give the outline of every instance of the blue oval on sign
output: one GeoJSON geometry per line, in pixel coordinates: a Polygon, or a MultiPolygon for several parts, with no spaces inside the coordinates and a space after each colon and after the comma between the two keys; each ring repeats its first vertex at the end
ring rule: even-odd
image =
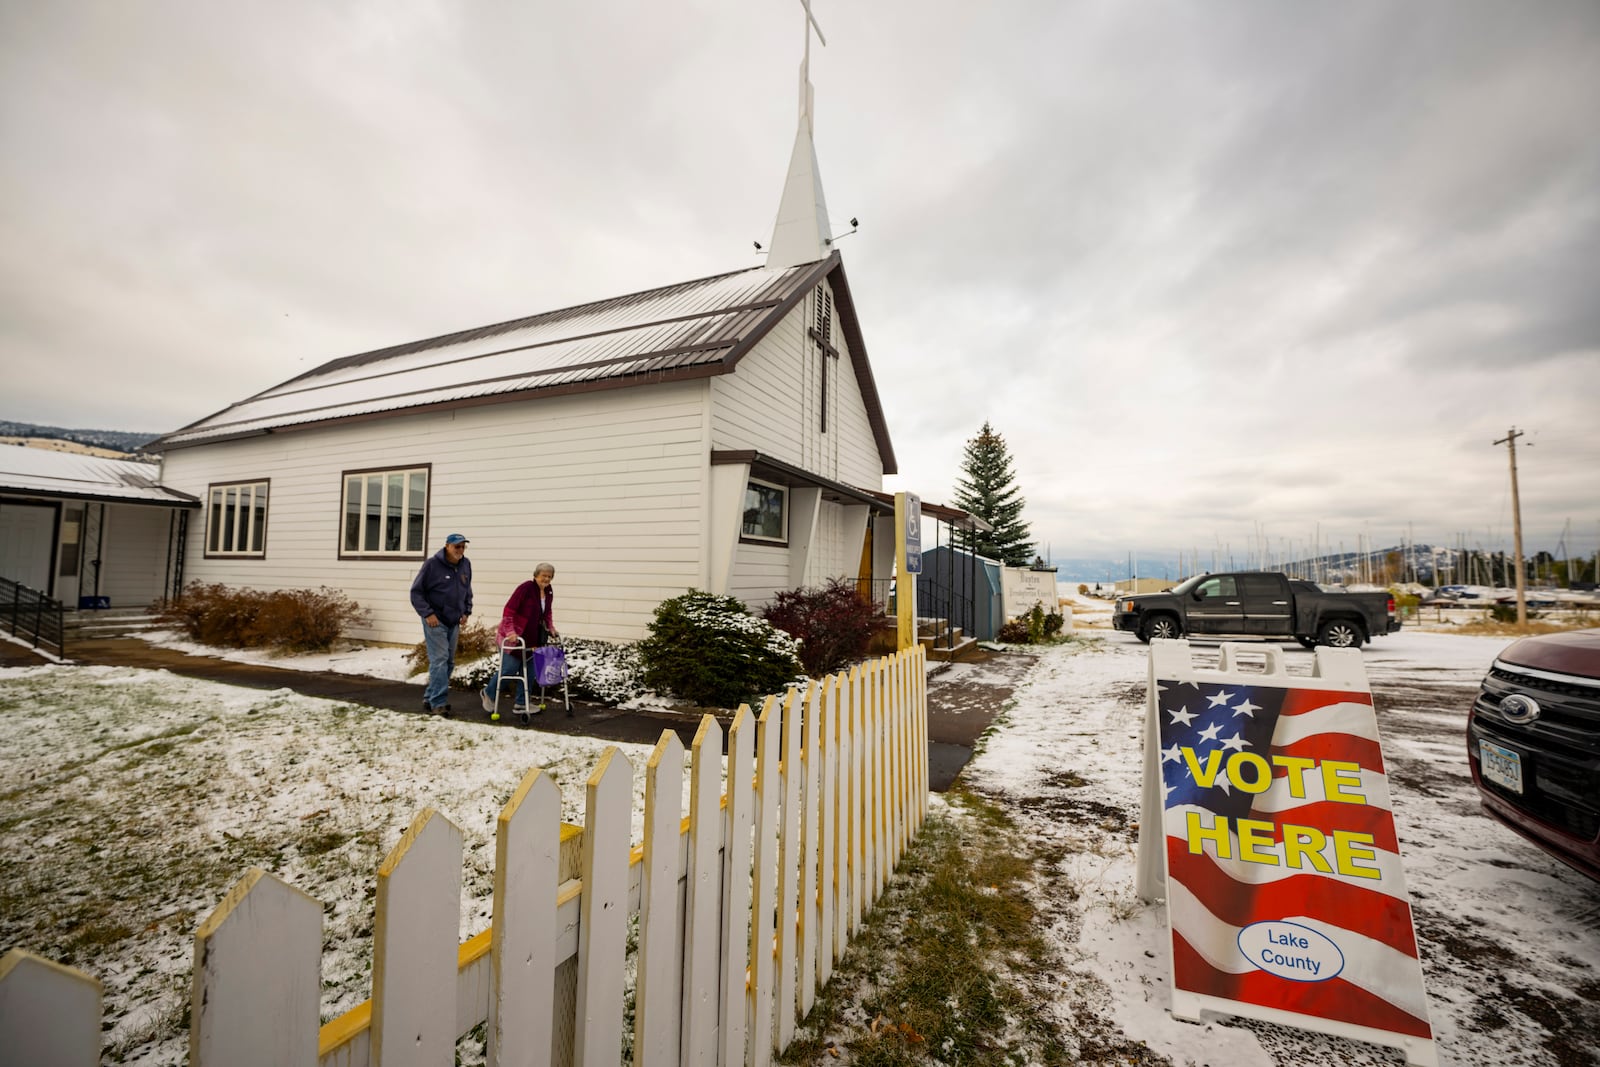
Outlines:
{"type": "Polygon", "coordinates": [[[1342,971],[1345,961],[1342,951],[1334,941],[1319,931],[1300,924],[1278,920],[1252,923],[1240,930],[1237,939],[1238,947],[1246,959],[1259,969],[1286,979],[1305,982],[1319,982],[1333,978],[1342,971]]]}

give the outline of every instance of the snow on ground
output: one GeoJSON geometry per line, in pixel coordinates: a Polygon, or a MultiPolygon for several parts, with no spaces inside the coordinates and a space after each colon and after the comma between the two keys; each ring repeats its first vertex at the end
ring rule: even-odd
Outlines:
{"type": "MultiPolygon", "coordinates": [[[[1412,895],[1434,1030],[1444,1064],[1594,1063],[1600,1048],[1600,916],[1595,885],[1482,814],[1468,772],[1464,738],[1466,714],[1482,674],[1508,639],[1407,631],[1377,640],[1363,654],[1375,696],[1407,881],[1412,895]]],[[[1220,1018],[1198,1025],[1175,1020],[1167,1011],[1169,951],[1163,909],[1138,902],[1133,889],[1148,649],[1128,635],[1109,632],[1046,650],[962,778],[975,790],[999,798],[1044,847],[1062,846],[1058,871],[1039,888],[1071,966],[1100,977],[1111,989],[1110,1013],[1127,1034],[1182,1065],[1351,1064],[1401,1062],[1399,1052],[1265,1024],[1220,1018]]],[[[1291,673],[1310,673],[1312,655],[1295,648],[1285,651],[1291,673]]],[[[1215,646],[1194,642],[1196,663],[1215,665],[1215,646]]]]}
{"type": "Polygon", "coordinates": [[[201,655],[238,662],[301,671],[359,675],[393,681],[410,681],[420,686],[427,682],[426,673],[414,674],[406,658],[409,648],[379,645],[366,645],[355,642],[340,642],[340,647],[327,653],[284,654],[271,649],[233,649],[199,644],[188,639],[178,630],[151,630],[139,632],[136,636],[155,646],[194,655],[201,655]]]}
{"type": "MultiPolygon", "coordinates": [[[[266,692],[133,668],[54,666],[0,669],[0,774],[5,802],[0,818],[0,952],[16,946],[87,971],[104,982],[108,1063],[181,1064],[187,1058],[186,1015],[195,928],[250,865],[261,866],[324,902],[323,1017],[338,1015],[369,996],[376,870],[416,814],[431,805],[463,830],[466,850],[460,936],[467,939],[490,923],[495,817],[527,770],[542,766],[562,787],[564,820],[581,823],[585,780],[609,743],[538,731],[485,729],[478,723],[376,710],[279,691],[266,692]]],[[[635,842],[643,836],[639,823],[648,746],[617,745],[635,769],[635,842]]]]}
{"type": "MultiPolygon", "coordinates": [[[[0,670],[0,777],[7,801],[0,815],[0,949],[18,946],[88,970],[104,981],[109,1062],[179,1064],[186,1054],[183,1026],[195,927],[248,866],[260,865],[326,902],[323,1017],[339,1014],[368,996],[375,869],[417,812],[433,805],[464,830],[467,851],[460,934],[469,937],[489,924],[494,818],[526,769],[543,765],[562,785],[566,820],[580,822],[584,781],[605,742],[366,709],[280,691],[266,693],[147,671],[69,665],[0,670]]],[[[1375,641],[1363,654],[1375,692],[1434,1024],[1445,1064],[1594,1063],[1600,1031],[1600,914],[1595,886],[1481,814],[1467,769],[1463,736],[1466,712],[1483,670],[1509,639],[1409,631],[1375,641]]],[[[1263,1024],[1216,1018],[1201,1026],[1176,1021],[1166,1012],[1167,946],[1163,913],[1133,895],[1134,839],[1140,800],[1140,728],[1145,709],[1146,647],[1108,629],[1110,603],[1072,597],[1078,641],[1045,649],[963,778],[1003,803],[1060,860],[1038,888],[1070,966],[1105,983],[1104,1009],[1127,1034],[1184,1065],[1396,1064],[1398,1053],[1263,1024]]],[[[402,649],[370,648],[318,657],[228,653],[276,666],[404,678],[402,649]]],[[[634,767],[637,810],[647,748],[619,745],[634,767]]],[[[986,668],[958,663],[949,671],[980,684],[986,668]]],[[[1290,671],[1309,672],[1310,654],[1289,648],[1290,671]]],[[[1197,641],[1197,659],[1216,655],[1197,641]]]]}

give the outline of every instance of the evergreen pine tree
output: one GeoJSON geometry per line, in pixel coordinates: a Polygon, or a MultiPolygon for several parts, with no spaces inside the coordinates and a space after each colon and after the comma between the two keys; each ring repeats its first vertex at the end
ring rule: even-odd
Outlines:
{"type": "Polygon", "coordinates": [[[999,559],[1008,566],[1026,566],[1033,562],[1035,547],[1030,538],[1029,525],[1021,520],[1025,501],[1016,485],[1011,458],[1003,438],[986,421],[977,436],[966,442],[961,475],[956,484],[954,503],[962,509],[986,521],[994,527],[992,531],[973,534],[957,529],[954,540],[958,546],[984,556],[999,559]]]}

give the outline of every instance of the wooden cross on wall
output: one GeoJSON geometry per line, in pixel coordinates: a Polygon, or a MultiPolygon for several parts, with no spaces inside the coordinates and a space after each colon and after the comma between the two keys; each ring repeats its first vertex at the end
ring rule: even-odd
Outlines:
{"type": "Polygon", "coordinates": [[[827,408],[830,360],[837,361],[841,354],[831,341],[831,294],[825,286],[819,285],[814,296],[816,312],[815,323],[808,328],[808,334],[816,344],[821,354],[820,399],[819,407],[820,415],[819,432],[827,433],[827,408]]]}

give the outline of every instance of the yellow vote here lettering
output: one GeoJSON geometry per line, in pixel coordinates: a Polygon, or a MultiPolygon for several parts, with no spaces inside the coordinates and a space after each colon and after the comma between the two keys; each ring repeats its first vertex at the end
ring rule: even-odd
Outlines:
{"type": "Polygon", "coordinates": [[[1272,840],[1273,822],[1246,818],[1235,821],[1225,817],[1192,810],[1185,813],[1187,846],[1190,854],[1202,854],[1208,841],[1217,859],[1235,859],[1234,838],[1238,840],[1237,859],[1247,862],[1372,879],[1381,879],[1381,871],[1376,865],[1376,844],[1372,833],[1338,830],[1327,833],[1314,827],[1286,823],[1281,825],[1282,847],[1272,840]]]}

